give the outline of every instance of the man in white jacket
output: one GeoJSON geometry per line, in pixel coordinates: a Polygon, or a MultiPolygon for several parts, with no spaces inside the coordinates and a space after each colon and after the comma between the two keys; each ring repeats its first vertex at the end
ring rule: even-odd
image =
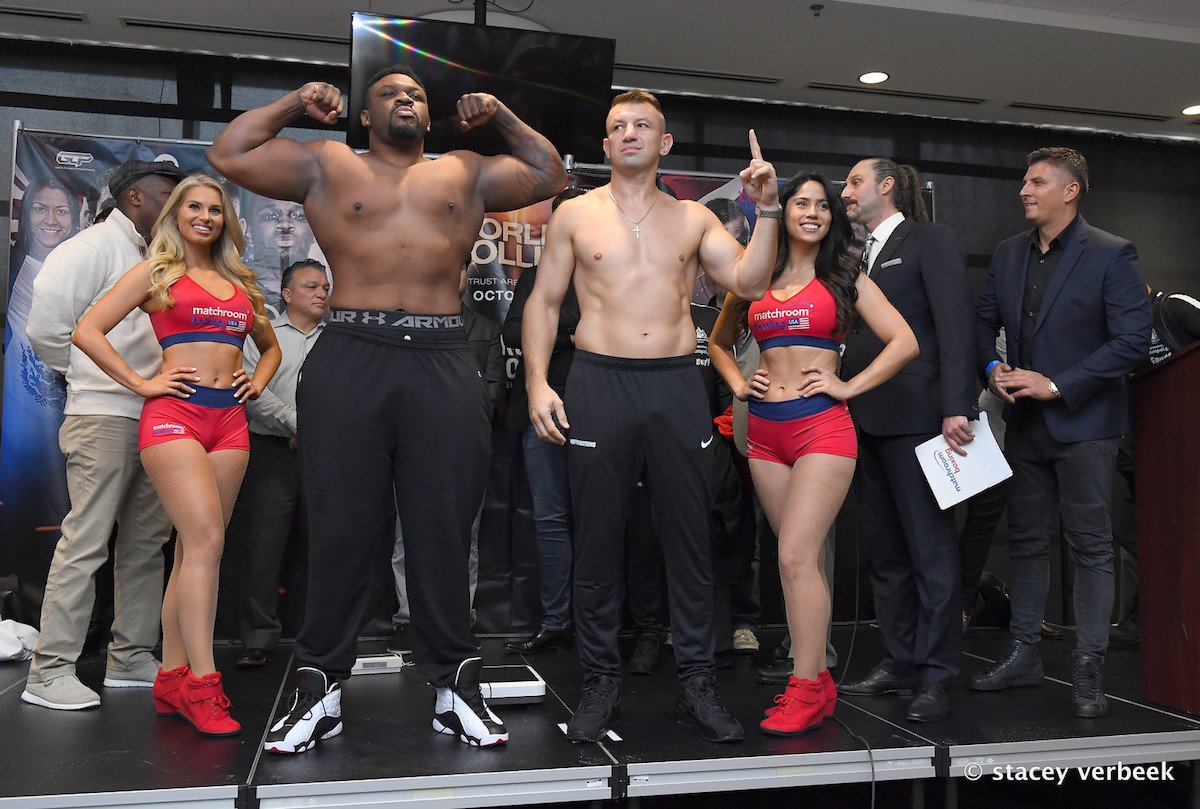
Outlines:
{"type": "MultiPolygon", "coordinates": [[[[126,272],[143,258],[154,222],[184,172],[170,162],[131,161],[119,166],[108,183],[117,206],[108,218],[62,243],[49,254],[35,283],[26,336],[44,361],[67,378],[67,404],[58,443],[65,456],[71,509],[64,520],[47,579],[39,635],[22,701],[58,710],[77,710],[100,705],[99,695],[79,681],[75,670],[94,605],[96,571],[105,563],[114,522],[118,527],[114,561],[115,612],[104,680],[105,687],[151,687],[160,664],[152,655],[159,638],[163,577],[162,547],[169,537],[171,525],[141,465],[137,450],[137,427],[143,399],[114,381],[70,342],[78,321],[126,272]]],[[[148,378],[158,372],[162,356],[147,314],[136,308],[107,335],[118,352],[141,375],[148,378]]]]}

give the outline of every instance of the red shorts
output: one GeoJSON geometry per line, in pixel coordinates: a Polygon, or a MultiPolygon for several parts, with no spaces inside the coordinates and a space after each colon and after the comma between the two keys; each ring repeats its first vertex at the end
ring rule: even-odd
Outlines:
{"type": "Polygon", "coordinates": [[[238,402],[233,389],[217,389],[193,385],[195,392],[187,400],[168,395],[145,400],[139,423],[138,438],[139,453],[147,447],[179,439],[191,439],[199,442],[206,452],[221,450],[250,450],[248,428],[244,405],[238,402]]]}
{"type": "Polygon", "coordinates": [[[824,454],[857,458],[857,438],[847,405],[823,394],[809,398],[775,402],[751,401],[748,423],[748,448],[747,457],[792,466],[800,456],[811,454],[824,454]]]}

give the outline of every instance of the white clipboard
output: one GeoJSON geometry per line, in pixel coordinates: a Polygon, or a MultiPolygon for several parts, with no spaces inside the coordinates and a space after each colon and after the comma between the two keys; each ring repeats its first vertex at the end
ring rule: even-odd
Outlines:
{"type": "Polygon", "coordinates": [[[964,457],[953,452],[944,437],[940,435],[915,447],[915,455],[940,508],[945,510],[1012,476],[1012,472],[988,424],[987,414],[981,411],[979,420],[968,422],[976,438],[963,447],[968,454],[964,457]]]}

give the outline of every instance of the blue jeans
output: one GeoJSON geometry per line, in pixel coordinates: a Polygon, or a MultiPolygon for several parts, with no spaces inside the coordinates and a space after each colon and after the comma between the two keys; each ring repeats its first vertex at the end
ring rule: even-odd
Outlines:
{"type": "Polygon", "coordinates": [[[540,597],[543,609],[542,627],[549,630],[565,630],[571,623],[571,588],[572,550],[570,532],[570,494],[566,448],[540,439],[531,423],[525,429],[522,439],[527,478],[530,488],[540,567],[541,581],[540,597]]]}
{"type": "Polygon", "coordinates": [[[1051,436],[1042,418],[1022,429],[1010,428],[1006,438],[1006,454],[1014,473],[1009,482],[1008,508],[1011,562],[1011,608],[1010,635],[1020,643],[1038,643],[1049,585],[1049,548],[1056,515],[1061,515],[1062,533],[1073,554],[1075,566],[1073,594],[1078,652],[1103,657],[1107,649],[1109,621],[1114,597],[1114,585],[1110,495],[1118,438],[1061,444],[1051,436]]]}

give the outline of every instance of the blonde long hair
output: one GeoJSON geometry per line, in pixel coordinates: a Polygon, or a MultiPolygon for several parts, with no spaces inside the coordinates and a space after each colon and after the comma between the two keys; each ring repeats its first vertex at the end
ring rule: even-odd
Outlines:
{"type": "Polygon", "coordinates": [[[245,246],[245,239],[229,195],[219,182],[204,174],[192,174],[178,184],[164,206],[154,225],[153,236],[147,251],[151,284],[150,298],[158,307],[169,308],[175,304],[169,288],[186,273],[187,267],[184,257],[184,240],[178,228],[177,214],[186,193],[199,186],[208,187],[218,192],[224,214],[222,231],[211,247],[213,263],[220,275],[246,294],[252,305],[256,327],[265,328],[270,324],[265,311],[265,298],[256,283],[253,270],[242,261],[241,254],[245,246]]]}

